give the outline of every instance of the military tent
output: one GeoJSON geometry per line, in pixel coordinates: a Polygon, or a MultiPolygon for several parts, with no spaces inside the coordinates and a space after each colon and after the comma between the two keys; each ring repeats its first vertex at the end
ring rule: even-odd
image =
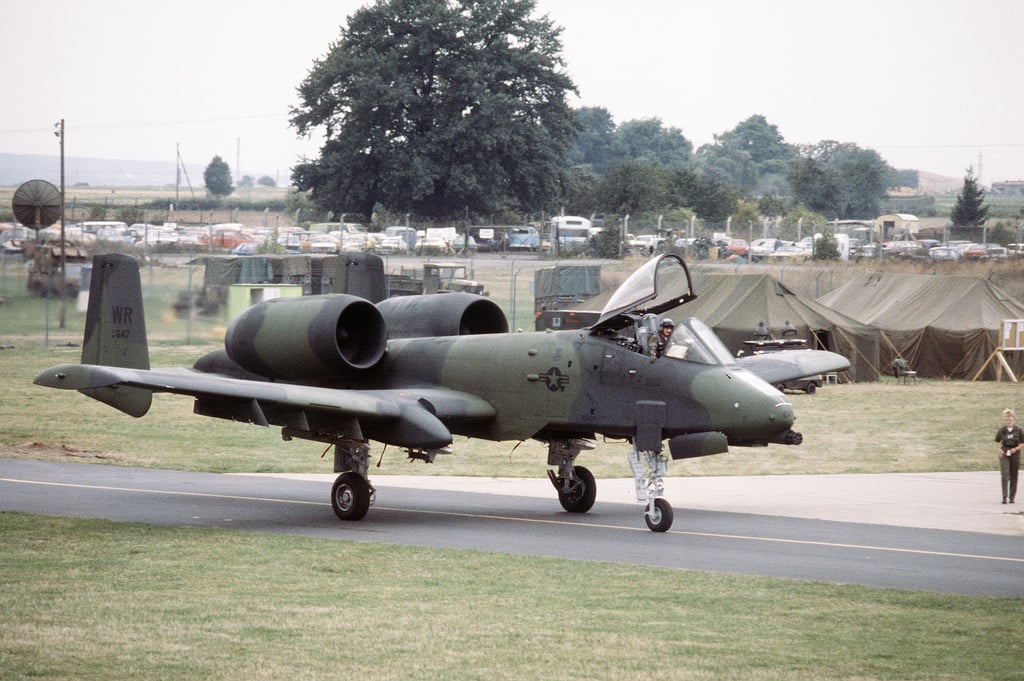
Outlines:
{"type": "MultiPolygon", "coordinates": [[[[877,330],[814,301],[796,294],[772,276],[762,273],[741,274],[691,271],[696,299],[666,312],[662,316],[677,319],[694,317],[706,323],[734,354],[744,349],[746,340],[756,340],[754,330],[763,321],[771,337],[782,338],[787,320],[796,328],[795,337],[807,340],[809,348],[829,350],[847,357],[852,367],[841,374],[841,379],[851,381],[875,381],[888,365],[879,364],[880,340],[877,330]]],[[[610,291],[585,302],[588,309],[601,309],[615,291],[610,291]]]]}
{"type": "MultiPolygon", "coordinates": [[[[1024,319],[1024,306],[982,277],[970,276],[864,273],[816,301],[877,329],[882,333],[881,363],[887,368],[898,355],[907,360],[918,376],[971,379],[984,367],[981,378],[995,379],[997,363],[990,361],[997,347],[1000,321],[1006,319],[1024,319]]],[[[1024,367],[1024,353],[1007,353],[1005,358],[1016,375],[1020,376],[1024,367]]]]}
{"type": "Polygon", "coordinates": [[[879,336],[876,330],[849,317],[796,294],[772,276],[762,273],[740,274],[711,273],[694,276],[694,288],[697,298],[669,313],[685,317],[696,317],[712,328],[733,354],[744,348],[744,341],[755,340],[754,331],[762,321],[773,338],[781,338],[787,321],[796,329],[793,337],[808,339],[808,347],[827,350],[843,355],[850,360],[851,368],[842,374],[845,379],[855,381],[874,381],[885,367],[879,364],[879,336]]]}

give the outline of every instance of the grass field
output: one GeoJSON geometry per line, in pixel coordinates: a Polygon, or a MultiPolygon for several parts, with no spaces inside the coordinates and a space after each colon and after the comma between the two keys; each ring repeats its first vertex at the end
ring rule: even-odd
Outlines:
{"type": "Polygon", "coordinates": [[[242,533],[0,514],[0,677],[107,681],[111,678],[172,679],[404,679],[420,681],[459,679],[530,679],[616,681],[624,678],[794,680],[851,679],[990,681],[1020,679],[1019,626],[1024,607],[1018,600],[963,597],[517,556],[242,533]]]}
{"type": "MultiPolygon", "coordinates": [[[[1019,623],[1024,620],[1024,603],[1018,600],[965,597],[504,555],[208,530],[171,528],[0,513],[0,679],[260,679],[297,678],[618,680],[624,677],[707,680],[918,679],[1020,679],[1019,623]]],[[[138,421],[75,393],[37,388],[31,380],[43,367],[79,359],[83,314],[69,308],[65,330],[55,328],[57,303],[50,303],[50,335],[45,336],[46,303],[21,294],[23,282],[0,275],[0,456],[193,470],[331,472],[331,456],[322,461],[323,444],[281,441],[279,431],[193,416],[191,399],[157,394],[151,413],[138,421]]],[[[1019,384],[925,381],[913,386],[886,382],[825,387],[814,395],[792,394],[804,445],[737,450],[724,455],[672,464],[674,475],[707,475],[994,470],[993,437],[1003,406],[1021,407],[1019,384]]],[[[222,319],[178,319],[166,311],[184,276],[180,270],[143,270],[154,366],[185,365],[212,348],[222,319]]],[[[458,439],[453,454],[432,465],[407,463],[399,450],[383,451],[383,467],[374,473],[543,477],[546,450],[537,443],[497,443],[458,439]]],[[[580,459],[600,477],[629,477],[624,443],[603,443],[580,459]]],[[[503,282],[489,285],[497,294],[516,280],[506,263],[503,282]]]]}

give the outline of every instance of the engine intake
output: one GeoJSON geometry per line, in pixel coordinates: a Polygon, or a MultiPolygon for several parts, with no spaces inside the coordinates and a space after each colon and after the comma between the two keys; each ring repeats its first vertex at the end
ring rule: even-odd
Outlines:
{"type": "Polygon", "coordinates": [[[243,369],[264,377],[288,380],[343,377],[374,366],[382,357],[386,349],[387,329],[382,315],[372,303],[361,298],[343,294],[293,298],[280,298],[262,302],[250,307],[233,320],[226,333],[225,346],[227,355],[243,369]]]}
{"type": "Polygon", "coordinates": [[[378,303],[377,307],[385,319],[390,339],[498,333],[508,333],[508,323],[501,308],[489,298],[465,292],[388,298],[378,303]]]}

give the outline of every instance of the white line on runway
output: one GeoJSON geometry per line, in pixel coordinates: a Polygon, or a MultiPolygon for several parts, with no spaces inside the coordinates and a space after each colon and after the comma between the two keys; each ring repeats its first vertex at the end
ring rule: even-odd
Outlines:
{"type": "MultiPolygon", "coordinates": [[[[736,540],[870,551],[1014,563],[1024,563],[1024,558],[1019,558],[902,548],[793,539],[788,539],[677,530],[670,530],[669,534],[736,540]]],[[[322,502],[194,492],[65,483],[6,478],[0,478],[0,482],[20,484],[148,494],[278,503],[311,506],[325,506],[330,505],[322,502]]],[[[379,510],[451,517],[458,517],[581,527],[648,532],[646,528],[549,519],[534,519],[510,516],[388,507],[377,506],[379,510]]]]}

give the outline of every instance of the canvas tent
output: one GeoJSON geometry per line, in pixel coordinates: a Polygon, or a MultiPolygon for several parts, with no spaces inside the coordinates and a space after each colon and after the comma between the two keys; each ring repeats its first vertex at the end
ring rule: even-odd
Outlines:
{"type": "Polygon", "coordinates": [[[696,317],[712,328],[733,354],[744,347],[743,340],[754,340],[754,330],[762,320],[773,337],[780,338],[787,320],[797,329],[795,337],[807,339],[809,348],[830,350],[850,359],[851,368],[842,374],[842,379],[856,381],[872,381],[878,379],[880,369],[884,371],[886,367],[879,364],[879,338],[876,330],[849,317],[796,294],[775,278],[764,273],[740,274],[713,273],[694,277],[696,299],[670,312],[668,316],[696,317]]]}
{"type": "MultiPolygon", "coordinates": [[[[997,348],[1000,321],[1004,319],[1024,319],[1024,306],[981,277],[969,276],[864,273],[816,301],[879,330],[882,335],[881,363],[887,368],[897,356],[902,356],[919,376],[970,379],[981,370],[997,348]]],[[[1020,376],[1024,367],[1024,353],[1007,353],[1006,359],[1015,374],[1020,376]]],[[[990,362],[980,377],[990,380],[996,378],[996,363],[990,362]]]]}
{"type": "MultiPolygon", "coordinates": [[[[784,325],[788,320],[796,329],[796,337],[806,339],[810,348],[828,350],[848,357],[852,367],[839,375],[842,380],[859,382],[878,380],[880,371],[884,372],[888,365],[879,364],[880,340],[876,330],[814,301],[797,295],[772,276],[762,273],[746,274],[691,272],[696,299],[662,314],[677,320],[690,317],[699,319],[709,326],[734,354],[745,347],[743,341],[754,340],[754,330],[762,320],[774,337],[781,337],[784,325]]],[[[600,309],[612,294],[608,292],[585,303],[588,309],[600,309]]]]}

